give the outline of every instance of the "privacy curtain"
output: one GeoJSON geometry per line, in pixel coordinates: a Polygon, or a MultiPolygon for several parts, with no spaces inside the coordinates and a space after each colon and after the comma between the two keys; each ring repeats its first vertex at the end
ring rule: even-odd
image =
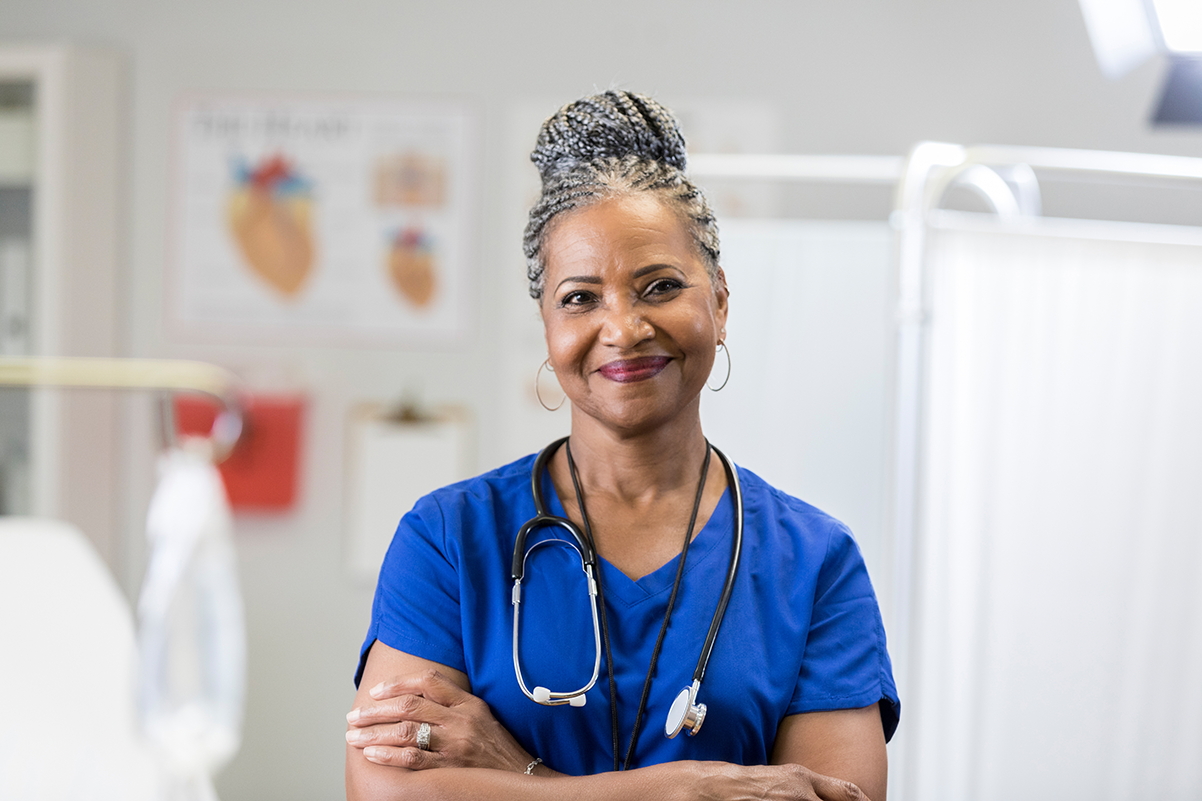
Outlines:
{"type": "MultiPolygon", "coordinates": [[[[702,391],[702,416],[706,437],[741,466],[846,522],[859,541],[880,595],[883,563],[881,551],[888,447],[887,431],[891,389],[893,233],[887,223],[847,221],[734,220],[722,226],[722,263],[730,291],[728,330],[731,376],[721,392],[702,391]]],[[[709,383],[718,388],[726,376],[727,358],[720,352],[709,383]]]]}
{"type": "Polygon", "coordinates": [[[1094,229],[1049,223],[1023,233],[989,229],[936,231],[928,248],[929,310],[916,563],[915,637],[899,736],[905,743],[904,796],[907,800],[1078,799],[1202,799],[1202,238],[1161,229],[1125,227],[1094,229]]]}

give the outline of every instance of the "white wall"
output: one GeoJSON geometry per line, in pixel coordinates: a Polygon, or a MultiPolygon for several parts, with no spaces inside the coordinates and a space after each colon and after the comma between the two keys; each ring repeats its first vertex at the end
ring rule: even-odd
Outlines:
{"type": "MultiPolygon", "coordinates": [[[[549,114],[555,104],[612,84],[655,94],[663,100],[750,97],[779,108],[785,151],[902,154],[919,139],[1100,148],[1197,155],[1202,148],[1202,129],[1152,131],[1146,124],[1163,68],[1151,63],[1119,82],[1105,82],[1094,64],[1076,0],[1014,0],[990,3],[943,0],[671,2],[628,0],[581,4],[535,0],[518,5],[486,1],[421,3],[388,0],[151,2],[140,0],[0,0],[0,37],[7,40],[69,41],[110,46],[128,55],[131,92],[126,260],[120,293],[124,317],[123,349],[128,355],[206,358],[236,368],[269,366],[295,374],[312,391],[302,501],[294,515],[238,520],[238,540],[249,619],[252,688],[243,751],[217,782],[225,800],[335,798],[342,794],[342,734],[357,649],[367,621],[371,587],[350,584],[340,571],[342,433],[346,408],[359,399],[393,399],[416,386],[428,402],[458,402],[471,408],[479,424],[479,466],[489,466],[512,454],[513,445],[497,436],[502,414],[491,400],[508,340],[491,335],[523,292],[511,173],[525,143],[511,143],[507,121],[515,108],[541,103],[549,114]],[[458,350],[433,352],[210,345],[169,336],[161,314],[165,262],[171,111],[180,94],[198,90],[432,95],[464,98],[477,108],[482,124],[482,200],[476,258],[478,332],[473,344],[458,350]]],[[[136,588],[140,567],[139,522],[148,498],[150,437],[139,400],[127,411],[126,589],[136,588]]]]}

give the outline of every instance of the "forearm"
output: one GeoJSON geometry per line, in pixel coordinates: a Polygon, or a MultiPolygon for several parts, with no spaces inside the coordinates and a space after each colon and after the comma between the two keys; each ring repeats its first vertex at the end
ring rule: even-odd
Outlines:
{"type": "Polygon", "coordinates": [[[864,708],[799,714],[786,717],[778,728],[772,761],[777,764],[793,763],[800,764],[820,773],[854,783],[867,796],[878,801],[885,801],[887,784],[887,752],[878,708],[875,704],[864,708]]]}
{"type": "Polygon", "coordinates": [[[820,799],[827,801],[867,801],[867,797],[852,783],[819,774],[798,765],[740,766],[728,763],[680,761],[627,771],[584,776],[528,776],[520,772],[473,768],[446,768],[408,772],[391,767],[392,773],[366,772],[354,777],[348,764],[347,801],[393,801],[412,799],[440,801],[476,801],[481,798],[500,801],[798,801],[820,799]]]}
{"type": "Polygon", "coordinates": [[[391,801],[395,799],[490,799],[621,801],[727,801],[821,799],[840,801],[865,798],[853,781],[879,801],[884,801],[886,758],[881,720],[875,705],[858,710],[806,713],[787,717],[778,728],[771,766],[743,766],[722,762],[677,761],[635,770],[578,777],[559,775],[545,765],[536,766],[533,777],[524,774],[533,758],[495,719],[487,705],[470,693],[466,675],[425,662],[375,643],[348,724],[346,759],[346,789],[348,801],[391,801]],[[436,739],[421,741],[421,726],[430,724],[436,739]]]}
{"type": "Polygon", "coordinates": [[[347,801],[392,801],[396,799],[430,799],[434,801],[456,801],[486,798],[497,801],[577,801],[694,801],[702,797],[699,778],[705,772],[704,763],[678,762],[621,772],[579,777],[540,771],[543,775],[527,775],[514,771],[467,768],[450,768],[416,771],[370,764],[364,760],[357,771],[348,762],[347,779],[347,801]]]}

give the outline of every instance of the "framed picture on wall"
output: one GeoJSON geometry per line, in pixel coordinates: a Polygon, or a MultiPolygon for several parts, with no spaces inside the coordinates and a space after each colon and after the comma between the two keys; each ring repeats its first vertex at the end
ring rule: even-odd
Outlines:
{"type": "Polygon", "coordinates": [[[475,175],[474,120],[463,104],[424,101],[225,96],[191,96],[180,102],[175,119],[175,159],[171,197],[172,235],[166,306],[172,332],[209,339],[296,344],[450,344],[463,339],[470,321],[468,276],[475,175]]]}

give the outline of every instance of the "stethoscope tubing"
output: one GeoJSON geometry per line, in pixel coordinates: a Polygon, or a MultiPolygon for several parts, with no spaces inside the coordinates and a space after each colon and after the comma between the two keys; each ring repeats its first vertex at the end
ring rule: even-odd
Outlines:
{"type": "Polygon", "coordinates": [[[733,592],[734,584],[740,560],[743,537],[743,499],[737,469],[731,461],[717,448],[710,445],[721,461],[727,474],[735,507],[734,526],[731,555],[721,595],[693,676],[694,682],[700,684],[703,680],[718,632],[724,619],[726,610],[733,592]]]}
{"type": "Polygon", "coordinates": [[[599,676],[602,650],[597,600],[598,590],[594,572],[596,568],[596,553],[582,531],[571,521],[564,517],[552,515],[547,508],[541,486],[542,477],[550,457],[567,438],[563,437],[545,448],[538,456],[531,474],[531,487],[537,515],[522,526],[516,538],[511,573],[514,583],[512,591],[513,621],[513,663],[520,688],[526,696],[537,703],[550,706],[573,704],[574,699],[583,697],[596,683],[599,676]],[[584,686],[572,692],[550,691],[540,687],[534,688],[546,694],[541,698],[528,688],[521,669],[519,644],[520,626],[521,585],[530,553],[540,546],[557,541],[575,548],[580,556],[587,583],[593,624],[595,655],[592,676],[584,686]],[[527,549],[525,545],[529,533],[535,529],[548,527],[563,529],[571,535],[572,540],[544,540],[527,549]]]}
{"type": "MultiPolygon", "coordinates": [[[[595,574],[597,559],[594,549],[577,525],[566,518],[553,515],[547,509],[541,483],[549,457],[569,438],[564,437],[548,445],[536,458],[531,475],[531,485],[536,514],[520,528],[515,542],[511,573],[514,583],[512,591],[513,619],[513,663],[520,688],[527,697],[539,704],[551,706],[573,704],[594,686],[598,678],[602,651],[595,574]],[[575,548],[581,557],[583,570],[587,579],[594,633],[595,656],[593,675],[583,688],[572,692],[553,692],[537,686],[533,692],[527,687],[521,667],[519,646],[521,587],[529,554],[538,547],[552,542],[559,542],[575,548]],[[544,540],[527,549],[525,543],[531,531],[547,527],[563,529],[569,533],[572,539],[544,540]]],[[[710,625],[693,677],[693,698],[704,677],[732,593],[741,557],[744,509],[743,500],[737,469],[721,451],[707,442],[724,466],[735,507],[734,528],[730,559],[721,596],[710,625]]]]}
{"type": "MultiPolygon", "coordinates": [[[[521,580],[516,578],[512,592],[513,618],[513,660],[516,674],[520,688],[526,696],[537,703],[550,706],[571,704],[573,699],[584,696],[595,684],[600,674],[600,665],[602,652],[597,602],[598,591],[591,565],[584,561],[582,556],[583,568],[587,581],[592,616],[593,620],[595,658],[591,679],[579,689],[571,692],[547,691],[545,699],[541,699],[527,687],[520,665],[519,639],[520,629],[521,580]]],[[[534,544],[526,551],[522,565],[532,552],[540,546],[550,544],[553,540],[545,540],[534,544]]],[[[570,542],[561,539],[562,542],[571,546],[570,542]]]]}

